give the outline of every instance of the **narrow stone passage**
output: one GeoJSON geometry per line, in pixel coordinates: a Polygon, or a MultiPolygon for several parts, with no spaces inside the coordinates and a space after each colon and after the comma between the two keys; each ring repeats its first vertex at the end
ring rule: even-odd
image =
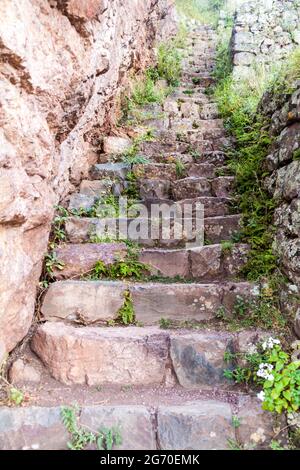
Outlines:
{"type": "Polygon", "coordinates": [[[237,243],[241,217],[235,211],[233,192],[234,178],[228,172],[224,148],[230,144],[216,105],[208,93],[215,61],[216,36],[212,27],[204,26],[193,30],[188,40],[190,53],[185,59],[181,85],[163,104],[145,107],[145,111],[157,116],[149,121],[149,127],[155,127],[155,138],[140,144],[139,154],[147,158],[147,162],[131,165],[119,161],[114,152],[102,155],[100,162],[91,168],[89,180],[82,181],[79,192],[71,196],[69,210],[83,211],[83,216],[70,215],[64,223],[68,241],[55,249],[57,258],[64,265],[54,269],[56,281],[51,284],[43,300],[41,310],[42,320],[32,340],[28,360],[38,365],[42,375],[42,385],[35,393],[35,403],[42,408],[24,407],[17,420],[19,410],[0,410],[0,424],[5,416],[10,419],[16,432],[13,441],[2,437],[11,431],[0,430],[4,446],[19,448],[26,442],[26,427],[29,420],[33,435],[41,447],[49,435],[52,448],[64,448],[66,436],[59,417],[59,405],[77,401],[82,407],[81,422],[92,427],[109,426],[119,423],[123,437],[122,449],[226,449],[232,441],[247,448],[254,444],[261,449],[269,445],[274,435],[272,416],[263,412],[256,398],[239,389],[224,376],[224,370],[235,367],[230,355],[242,353],[263,334],[256,331],[228,331],[223,320],[232,317],[239,303],[255,300],[259,294],[259,286],[242,279],[239,273],[247,258],[248,245],[237,243]],[[198,203],[204,206],[204,245],[185,248],[185,238],[165,240],[160,232],[156,240],[140,236],[138,261],[148,266],[148,274],[136,281],[94,280],[84,278],[100,260],[103,266],[109,266],[130,254],[131,246],[123,241],[100,241],[99,234],[104,223],[111,217],[91,217],[92,209],[99,198],[127,193],[132,181],[136,184],[141,202],[148,206],[152,203],[160,203],[179,208],[188,203],[195,209],[198,203]],[[117,321],[124,306],[134,313],[135,324],[124,326],[117,321]],[[233,424],[233,416],[237,416],[240,422],[238,429],[233,424]],[[154,412],[157,419],[157,430],[152,417],[154,412]]]}

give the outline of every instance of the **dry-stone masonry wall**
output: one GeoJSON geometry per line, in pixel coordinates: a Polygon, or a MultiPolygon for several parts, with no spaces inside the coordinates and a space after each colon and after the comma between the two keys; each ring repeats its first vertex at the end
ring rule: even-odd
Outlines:
{"type": "MultiPolygon", "coordinates": [[[[300,284],[300,136],[300,86],[292,96],[288,95],[279,96],[267,93],[263,97],[259,111],[270,119],[270,132],[274,142],[265,163],[266,170],[269,174],[265,184],[273,198],[277,201],[277,208],[275,212],[274,224],[277,230],[274,242],[274,249],[279,257],[282,270],[291,282],[290,293],[295,299],[291,305],[287,305],[289,311],[296,312],[296,332],[300,338],[300,310],[299,306],[300,284]]],[[[238,78],[255,71],[255,63],[262,63],[268,68],[286,58],[300,43],[300,2],[296,1],[268,0],[243,3],[238,9],[235,19],[232,39],[233,67],[234,76],[238,78]]]]}
{"type": "Polygon", "coordinates": [[[249,67],[256,62],[263,63],[267,66],[271,66],[276,61],[284,59],[292,51],[294,47],[300,44],[300,1],[278,0],[255,0],[255,1],[244,3],[238,8],[235,20],[232,49],[233,47],[234,72],[237,77],[249,73],[249,67]]]}
{"type": "Polygon", "coordinates": [[[101,134],[112,127],[116,96],[126,78],[128,70],[141,70],[150,59],[153,44],[158,32],[167,38],[175,26],[172,0],[76,0],[0,0],[0,55],[1,145],[0,162],[0,359],[18,343],[27,332],[32,320],[37,282],[40,275],[42,259],[46,250],[50,223],[53,216],[53,205],[74,189],[75,184],[86,175],[91,164],[96,161],[101,134]]]}
{"type": "MultiPolygon", "coordinates": [[[[274,224],[277,230],[274,242],[274,248],[279,257],[282,269],[285,274],[293,283],[292,294],[299,297],[300,275],[300,87],[289,98],[283,97],[279,101],[277,97],[273,97],[266,93],[261,103],[261,110],[271,118],[270,132],[274,140],[265,164],[267,170],[270,174],[266,179],[266,187],[277,202],[277,208],[275,212],[274,224]]],[[[298,311],[296,321],[296,332],[300,338],[300,307],[298,298],[298,311]]],[[[297,311],[297,302],[294,302],[293,310],[297,311]]]]}

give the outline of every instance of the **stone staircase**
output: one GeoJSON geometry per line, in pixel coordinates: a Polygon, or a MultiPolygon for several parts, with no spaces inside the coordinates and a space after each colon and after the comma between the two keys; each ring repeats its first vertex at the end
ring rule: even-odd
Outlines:
{"type": "MultiPolygon", "coordinates": [[[[44,365],[43,372],[48,377],[46,385],[48,396],[55,396],[55,407],[25,408],[17,419],[17,410],[1,410],[0,414],[11,423],[7,430],[0,427],[0,442],[4,447],[28,445],[26,429],[31,428],[30,446],[38,440],[40,448],[63,448],[67,438],[59,419],[58,405],[65,403],[72,389],[82,405],[80,421],[94,427],[118,424],[124,432],[122,449],[227,449],[233,441],[239,446],[267,448],[275,433],[271,415],[264,413],[255,397],[247,395],[224,377],[224,370],[234,368],[234,362],[225,361],[224,354],[245,352],[248,346],[257,340],[261,333],[256,331],[227,332],[221,320],[233,318],[235,307],[240,300],[256,299],[259,294],[259,286],[240,279],[239,272],[247,259],[248,245],[234,242],[229,249],[224,248],[224,242],[238,239],[241,216],[234,211],[233,187],[235,178],[227,174],[225,146],[230,144],[215,104],[206,91],[212,83],[216,40],[214,31],[208,27],[200,27],[191,33],[181,86],[159,108],[152,106],[162,117],[150,121],[155,127],[155,140],[141,142],[139,153],[148,158],[149,163],[132,165],[124,164],[117,155],[103,154],[99,162],[91,168],[89,180],[82,181],[79,192],[72,195],[68,209],[89,211],[97,199],[110,194],[121,195],[131,184],[130,176],[134,175],[141,200],[145,205],[158,202],[182,207],[183,203],[203,204],[205,245],[185,248],[186,239],[166,240],[159,234],[158,239],[140,238],[138,261],[147,265],[148,277],[135,281],[96,280],[84,279],[99,260],[109,266],[130,250],[123,240],[105,243],[95,240],[95,236],[110,217],[69,216],[65,224],[67,241],[56,248],[56,257],[65,264],[63,269],[54,269],[55,282],[50,285],[41,305],[41,322],[32,338],[31,349],[44,365]],[[135,316],[135,325],[125,326],[118,324],[118,315],[127,298],[135,316]],[[87,390],[103,387],[107,405],[97,406],[95,399],[81,400],[87,390]],[[120,387],[132,390],[129,398],[123,397],[119,403],[120,387]],[[49,374],[63,384],[57,393],[49,374]],[[239,417],[240,426],[233,426],[233,416],[239,417]],[[10,440],[10,428],[19,436],[10,440]],[[74,391],[81,387],[79,397],[74,391]],[[56,429],[54,437],[50,429],[56,429]]],[[[49,402],[36,400],[38,405],[49,402]]]]}

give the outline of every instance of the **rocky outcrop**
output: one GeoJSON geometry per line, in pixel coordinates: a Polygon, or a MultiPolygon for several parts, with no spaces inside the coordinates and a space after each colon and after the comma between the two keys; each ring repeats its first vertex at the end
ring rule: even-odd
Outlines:
{"type": "Polygon", "coordinates": [[[126,79],[128,70],[140,71],[151,60],[152,46],[157,36],[157,31],[166,38],[174,29],[172,0],[111,0],[88,0],[83,2],[78,0],[2,0],[0,7],[1,24],[0,29],[1,76],[0,93],[1,104],[0,205],[0,249],[1,271],[0,304],[0,343],[1,359],[6,351],[10,351],[26,334],[32,320],[36,288],[47,243],[54,204],[66,196],[87,173],[91,163],[96,162],[103,135],[109,131],[114,132],[114,116],[120,90],[126,79]]]}
{"type": "Polygon", "coordinates": [[[242,4],[238,9],[236,17],[232,43],[234,68],[234,73],[237,78],[249,73],[249,67],[254,64],[263,64],[268,67],[273,65],[275,61],[284,59],[296,46],[300,44],[300,6],[299,2],[283,0],[256,0],[242,4]]]}

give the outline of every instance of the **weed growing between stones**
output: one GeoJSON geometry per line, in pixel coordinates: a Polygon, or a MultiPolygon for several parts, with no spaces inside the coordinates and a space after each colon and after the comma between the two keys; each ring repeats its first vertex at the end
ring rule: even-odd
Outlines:
{"type": "Polygon", "coordinates": [[[87,426],[80,424],[79,423],[78,415],[80,410],[76,407],[61,407],[61,419],[66,429],[71,436],[71,441],[67,443],[70,450],[83,450],[89,446],[96,445],[98,450],[111,450],[122,443],[122,437],[118,427],[113,427],[109,428],[105,427],[101,428],[97,431],[92,430],[87,426]]]}
{"type": "Polygon", "coordinates": [[[175,46],[172,41],[168,43],[161,43],[158,49],[157,66],[157,70],[159,77],[165,79],[170,87],[176,87],[180,85],[181,69],[181,65],[182,55],[175,46]]]}
{"type": "Polygon", "coordinates": [[[231,330],[237,330],[244,328],[258,327],[267,330],[285,331],[287,334],[287,320],[283,315],[280,308],[280,304],[277,287],[278,279],[273,278],[269,284],[261,286],[259,294],[254,301],[242,296],[238,296],[231,311],[229,311],[223,306],[219,308],[216,314],[216,318],[227,324],[231,330]]]}
{"type": "Polygon", "coordinates": [[[102,261],[98,261],[94,267],[89,277],[92,280],[97,280],[107,278],[114,280],[126,279],[130,278],[137,279],[141,279],[142,275],[149,269],[148,266],[133,259],[127,257],[123,260],[119,260],[114,263],[110,265],[106,265],[102,261]]]}
{"type": "Polygon", "coordinates": [[[186,169],[185,165],[180,161],[182,160],[176,159],[175,166],[176,164],[176,175],[178,179],[183,178],[185,177],[186,173],[186,169]]]}
{"type": "Polygon", "coordinates": [[[117,320],[119,322],[126,326],[135,322],[135,316],[132,298],[129,290],[126,290],[124,294],[124,302],[123,306],[119,309],[117,320]]]}
{"type": "Polygon", "coordinates": [[[21,406],[25,399],[25,394],[21,389],[17,388],[10,383],[7,379],[7,357],[0,365],[0,405],[7,406],[21,406]]]}

